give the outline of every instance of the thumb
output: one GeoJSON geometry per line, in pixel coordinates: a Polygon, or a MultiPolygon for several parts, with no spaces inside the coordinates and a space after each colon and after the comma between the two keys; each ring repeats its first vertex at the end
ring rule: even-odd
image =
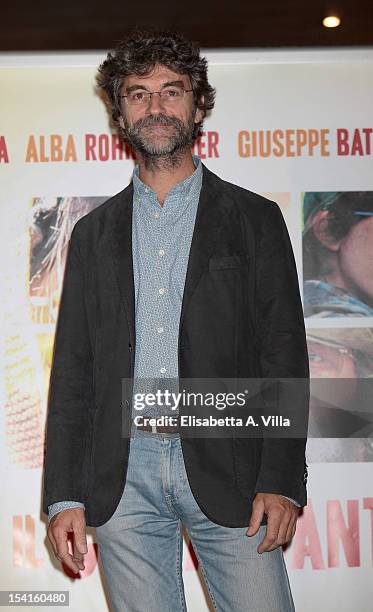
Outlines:
{"type": "Polygon", "coordinates": [[[74,540],[75,546],[78,552],[82,554],[86,554],[88,551],[86,533],[85,525],[81,523],[79,525],[75,525],[74,532],[74,540]]]}
{"type": "Polygon", "coordinates": [[[252,536],[256,534],[260,526],[263,517],[264,511],[264,502],[261,500],[257,500],[253,502],[252,513],[250,519],[249,527],[246,533],[247,536],[252,536]]]}

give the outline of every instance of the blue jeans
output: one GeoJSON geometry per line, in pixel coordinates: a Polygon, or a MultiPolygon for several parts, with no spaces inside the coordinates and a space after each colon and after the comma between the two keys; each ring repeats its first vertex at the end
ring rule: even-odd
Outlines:
{"type": "Polygon", "coordinates": [[[202,571],[214,608],[220,612],[295,612],[281,546],[270,552],[259,554],[256,549],[264,537],[266,526],[261,526],[255,536],[246,536],[246,527],[230,528],[214,523],[203,514],[193,496],[188,482],[179,434],[161,434],[137,430],[132,433],[127,478],[122,497],[112,517],[104,524],[96,529],[96,537],[103,568],[113,608],[116,612],[179,612],[187,610],[182,575],[182,558],[183,546],[181,523],[186,526],[202,571]]]}

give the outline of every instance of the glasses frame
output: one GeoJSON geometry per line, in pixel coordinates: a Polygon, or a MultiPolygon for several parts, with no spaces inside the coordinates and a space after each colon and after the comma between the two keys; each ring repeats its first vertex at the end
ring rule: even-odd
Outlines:
{"type": "MultiPolygon", "coordinates": [[[[155,91],[151,92],[146,90],[138,90],[147,95],[149,97],[143,102],[133,104],[133,106],[140,106],[143,104],[149,104],[151,100],[151,96],[155,94],[158,94],[159,98],[162,102],[167,102],[166,100],[162,98],[162,94],[167,90],[155,91]]],[[[194,88],[190,89],[179,88],[182,92],[182,100],[184,97],[185,93],[192,92],[194,88]]],[[[120,98],[129,98],[130,93],[126,95],[121,95],[120,98]]]]}

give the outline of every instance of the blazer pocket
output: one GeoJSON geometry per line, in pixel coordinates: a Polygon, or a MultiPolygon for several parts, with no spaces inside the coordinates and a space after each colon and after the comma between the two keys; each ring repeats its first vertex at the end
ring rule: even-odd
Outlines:
{"type": "Polygon", "coordinates": [[[249,259],[249,255],[230,255],[226,256],[212,256],[209,260],[209,270],[221,270],[237,268],[241,268],[248,267],[249,259]]]}

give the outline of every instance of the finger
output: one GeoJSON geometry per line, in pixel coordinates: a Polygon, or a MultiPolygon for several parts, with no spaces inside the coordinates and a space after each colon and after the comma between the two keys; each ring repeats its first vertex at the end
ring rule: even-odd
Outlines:
{"type": "Polygon", "coordinates": [[[292,519],[292,514],[288,511],[284,510],[281,521],[279,527],[276,541],[272,545],[268,550],[270,551],[286,543],[286,538],[289,525],[292,519]]]}
{"type": "Polygon", "coordinates": [[[264,512],[264,502],[260,499],[254,499],[252,509],[249,526],[247,531],[245,535],[252,536],[256,534],[261,524],[263,518],[264,512]]]}
{"type": "Polygon", "coordinates": [[[84,516],[83,517],[75,518],[73,520],[74,542],[74,555],[75,551],[80,554],[81,559],[83,555],[87,554],[88,550],[86,532],[86,526],[84,516]]]}
{"type": "Polygon", "coordinates": [[[281,508],[275,507],[268,512],[268,517],[266,533],[264,538],[257,548],[258,554],[266,551],[272,550],[272,546],[276,543],[280,526],[282,519],[283,515],[283,511],[281,508]]]}
{"type": "Polygon", "coordinates": [[[51,525],[48,526],[47,533],[48,539],[49,539],[52,545],[53,551],[56,556],[57,552],[57,546],[51,527],[51,525]]]}
{"type": "Polygon", "coordinates": [[[73,529],[74,533],[73,542],[73,558],[81,570],[85,569],[84,562],[84,555],[87,554],[88,550],[86,534],[86,527],[84,515],[83,514],[77,518],[74,516],[73,523],[73,529]]]}
{"type": "Polygon", "coordinates": [[[85,569],[84,560],[84,556],[88,551],[85,534],[85,529],[83,535],[79,534],[77,535],[74,528],[73,554],[73,559],[77,564],[81,571],[85,569]],[[80,552],[85,547],[85,553],[80,552]],[[83,536],[83,540],[82,539],[83,536]]]}
{"type": "Polygon", "coordinates": [[[84,560],[84,555],[78,551],[74,540],[73,545],[73,553],[72,557],[73,561],[77,564],[80,570],[84,570],[85,569],[84,560]]]}
{"type": "Polygon", "coordinates": [[[295,516],[290,522],[287,530],[286,537],[286,542],[291,542],[295,534],[297,521],[298,516],[295,516]]]}
{"type": "Polygon", "coordinates": [[[283,545],[290,540],[287,538],[291,535],[287,533],[292,528],[294,521],[298,517],[298,512],[295,508],[292,502],[286,501],[283,515],[279,528],[276,545],[273,545],[271,549],[272,550],[278,546],[283,545]]]}
{"type": "Polygon", "coordinates": [[[79,562],[74,560],[72,555],[68,552],[62,555],[57,555],[57,559],[66,565],[69,569],[75,573],[79,573],[80,569],[85,569],[78,566],[79,562]]]}

